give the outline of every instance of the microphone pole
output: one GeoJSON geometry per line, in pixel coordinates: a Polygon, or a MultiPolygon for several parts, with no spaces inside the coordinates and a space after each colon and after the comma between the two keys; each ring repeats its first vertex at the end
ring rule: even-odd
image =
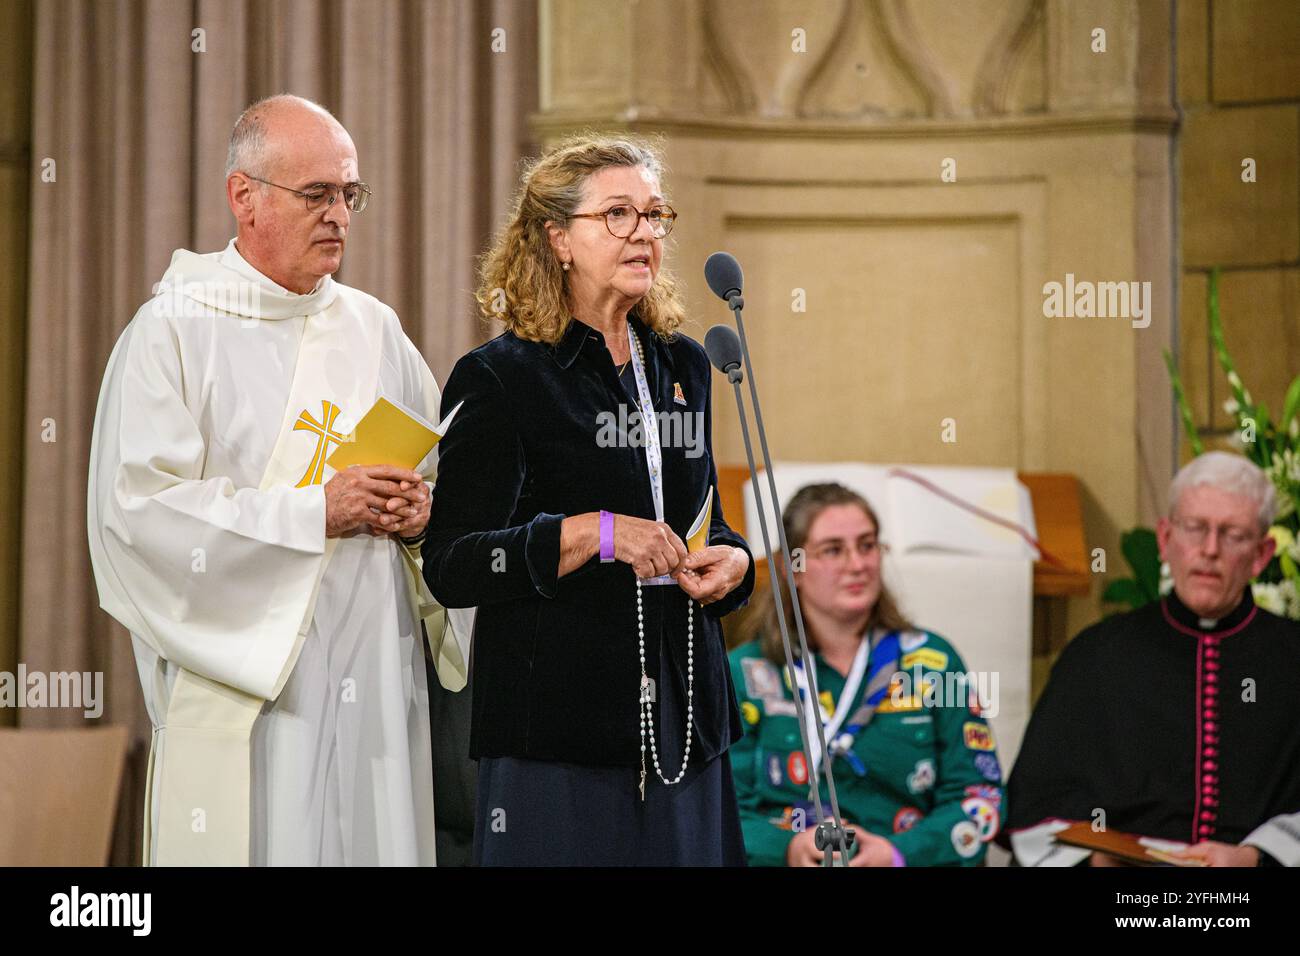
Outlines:
{"type": "MultiPolygon", "coordinates": [[[[739,341],[735,333],[725,326],[713,326],[706,335],[705,348],[714,366],[725,374],[733,387],[750,475],[751,488],[757,502],[760,529],[769,569],[775,564],[765,512],[763,507],[740,383],[744,379],[739,341]]],[[[818,781],[819,774],[809,767],[811,793],[818,817],[815,844],[823,853],[823,867],[835,866],[833,852],[838,846],[846,850],[854,841],[854,832],[844,827],[840,815],[822,722],[819,715],[814,722],[826,769],[831,799],[832,823],[822,823],[823,808],[818,781]]],[[[816,681],[809,683],[811,701],[804,701],[795,672],[791,642],[779,582],[773,577],[771,590],[782,640],[803,751],[812,758],[804,707],[817,705],[816,681]]],[[[812,662],[801,627],[799,634],[804,662],[812,662]]],[[[838,866],[848,866],[846,856],[842,851],[838,866]]],[[[782,520],[778,509],[777,519],[779,527],[782,520]]],[[[795,603],[796,621],[800,611],[795,603]]]]}
{"type": "MultiPolygon", "coordinates": [[[[811,696],[816,707],[820,699],[815,670],[807,643],[802,612],[794,579],[791,558],[784,531],[782,510],[776,488],[773,469],[761,413],[753,366],[748,350],[743,321],[743,273],[737,260],[727,252],[716,252],[709,257],[705,265],[706,281],[714,293],[727,302],[737,325],[743,362],[748,371],[749,389],[754,408],[756,426],[770,493],[771,504],[776,518],[777,532],[785,565],[785,572],[811,696]]],[[[826,772],[834,825],[829,836],[840,838],[841,823],[836,789],[831,768],[832,759],[826,748],[821,719],[815,722],[822,750],[822,764],[826,772]]],[[[756,503],[761,507],[761,497],[756,494],[756,503]]],[[[818,814],[822,816],[822,808],[817,806],[818,814]]]]}

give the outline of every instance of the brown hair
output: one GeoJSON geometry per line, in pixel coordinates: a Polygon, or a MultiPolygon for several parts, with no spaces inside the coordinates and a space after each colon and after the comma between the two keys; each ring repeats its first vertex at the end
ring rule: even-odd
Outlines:
{"type": "MultiPolygon", "coordinates": [[[[519,338],[554,344],[562,338],[572,319],[566,277],[548,239],[545,222],[567,223],[578,210],[587,180],[596,172],[610,167],[643,167],[662,181],[663,165],[657,149],[645,141],[629,136],[613,137],[585,134],[564,140],[525,167],[510,218],[479,261],[479,283],[475,296],[484,320],[499,320],[519,338]]],[[[666,269],[660,270],[645,297],[635,306],[636,314],[654,332],[667,339],[683,322],[686,316],[673,279],[666,269]]]]}
{"type": "MultiPolygon", "coordinates": [[[[870,518],[879,536],[881,528],[877,515],[865,498],[837,482],[804,485],[783,508],[783,525],[787,542],[791,552],[806,545],[810,529],[818,516],[828,507],[839,505],[856,505],[870,518]]],[[[785,659],[778,619],[770,590],[772,580],[779,581],[793,652],[799,654],[792,602],[786,586],[784,568],[778,554],[768,582],[752,599],[751,605],[762,610],[746,620],[748,633],[744,634],[743,640],[759,639],[764,656],[778,665],[784,665],[785,659]]],[[[899,631],[916,629],[899,608],[895,599],[882,581],[879,595],[868,620],[868,629],[875,627],[899,631]]],[[[807,642],[812,652],[817,648],[816,636],[805,620],[807,642]]]]}

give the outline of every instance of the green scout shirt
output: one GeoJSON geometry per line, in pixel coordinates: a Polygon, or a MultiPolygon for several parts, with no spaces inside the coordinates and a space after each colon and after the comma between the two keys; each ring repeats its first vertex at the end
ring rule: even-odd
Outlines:
{"type": "MultiPolygon", "coordinates": [[[[852,748],[866,774],[860,777],[846,757],[836,756],[833,766],[841,815],[858,827],[890,840],[910,866],[977,865],[1005,815],[1001,773],[991,729],[981,715],[973,681],[958,683],[954,676],[967,673],[961,658],[946,640],[930,632],[906,632],[900,636],[898,671],[869,724],[857,735],[852,748]]],[[[728,655],[746,733],[729,751],[750,865],[782,866],[793,829],[817,825],[806,808],[810,799],[807,768],[786,670],[765,659],[757,641],[738,647],[728,655]]],[[[833,713],[847,680],[815,654],[818,687],[828,713],[833,713]]],[[[866,689],[864,679],[848,713],[857,708],[866,689]]],[[[828,816],[830,810],[823,776],[820,794],[828,816]]]]}

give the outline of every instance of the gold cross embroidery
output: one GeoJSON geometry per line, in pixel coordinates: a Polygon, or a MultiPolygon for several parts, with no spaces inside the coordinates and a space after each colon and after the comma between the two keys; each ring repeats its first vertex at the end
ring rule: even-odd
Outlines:
{"type": "Polygon", "coordinates": [[[296,486],[300,488],[321,483],[326,459],[331,450],[329,446],[331,442],[337,445],[347,440],[345,436],[334,431],[333,426],[341,411],[340,407],[327,400],[322,400],[322,422],[317,422],[305,408],[295,423],[293,431],[306,430],[318,435],[317,446],[306,472],[296,486]]]}

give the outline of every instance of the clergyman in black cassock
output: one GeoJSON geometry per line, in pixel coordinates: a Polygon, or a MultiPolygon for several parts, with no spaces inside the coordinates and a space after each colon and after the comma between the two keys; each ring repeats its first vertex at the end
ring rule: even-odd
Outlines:
{"type": "MultiPolygon", "coordinates": [[[[1173,482],[1171,515],[1160,522],[1156,532],[1175,583],[1172,591],[1158,602],[1107,619],[1081,632],[1064,650],[1034,713],[1008,784],[1009,819],[1005,838],[1024,865],[1070,865],[1088,859],[1089,851],[1056,844],[1049,835],[1063,820],[1091,822],[1112,829],[1194,845],[1187,853],[1213,865],[1300,864],[1300,813],[1300,771],[1300,625],[1255,605],[1249,582],[1271,559],[1276,542],[1266,534],[1273,512],[1272,486],[1261,472],[1241,456],[1213,452],[1190,462],[1173,482]]],[[[1094,853],[1093,864],[1111,861],[1094,853]]]]}

